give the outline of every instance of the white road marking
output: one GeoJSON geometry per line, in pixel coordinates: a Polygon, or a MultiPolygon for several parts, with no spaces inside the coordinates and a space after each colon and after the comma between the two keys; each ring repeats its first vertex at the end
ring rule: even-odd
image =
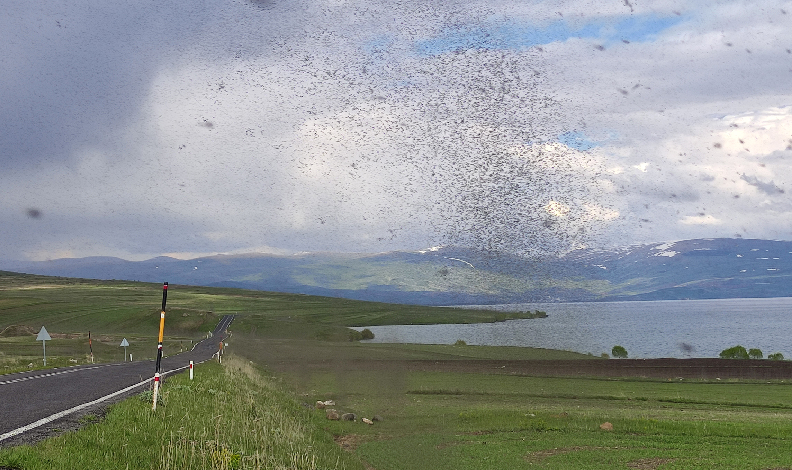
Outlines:
{"type": "MultiPolygon", "coordinates": [[[[104,367],[123,365],[116,363],[114,364],[105,364],[88,367],[79,368],[47,373],[34,376],[23,377],[15,379],[3,381],[0,381],[0,385],[3,385],[15,383],[58,375],[77,372],[87,370],[91,370],[104,367]]],[[[229,318],[225,326],[221,326],[218,330],[219,331],[225,330],[228,326],[232,322],[233,318],[229,318]]],[[[199,342],[194,344],[191,351],[195,349],[201,342],[199,342]]]]}
{"type": "Polygon", "coordinates": [[[144,381],[108,395],[88,403],[81,404],[70,409],[59,412],[30,424],[6,433],[0,436],[0,441],[16,436],[30,430],[48,423],[63,417],[80,410],[101,402],[119,395],[149,382],[152,379],[148,379],[144,381]]]}
{"type": "MultiPolygon", "coordinates": [[[[41,419],[27,425],[0,435],[0,442],[61,418],[73,413],[120,395],[150,382],[153,379],[148,379],[87,403],[82,404],[41,419]]],[[[44,374],[1,382],[0,385],[30,380],[36,378],[41,378],[86,370],[98,369],[104,367],[122,365],[124,364],[106,364],[101,365],[77,369],[66,370],[58,372],[44,374]]],[[[168,374],[177,372],[188,368],[190,364],[178,368],[163,372],[162,377],[168,374]]],[[[201,364],[210,359],[196,363],[201,364]]],[[[194,345],[193,349],[200,343],[194,345]]],[[[230,324],[233,318],[227,323],[230,324]]]]}
{"type": "Polygon", "coordinates": [[[90,370],[117,365],[119,364],[105,364],[103,365],[93,366],[89,367],[85,367],[77,369],[72,369],[55,372],[46,373],[34,376],[23,377],[19,378],[0,382],[0,385],[4,385],[36,379],[65,374],[83,371],[86,370],[90,370]]]}
{"type": "MultiPolygon", "coordinates": [[[[97,399],[54,414],[50,416],[46,417],[27,425],[1,435],[0,436],[0,442],[61,418],[73,413],[120,395],[150,382],[153,379],[148,379],[97,399]]],[[[190,365],[170,370],[162,374],[163,376],[172,373],[185,369],[190,365]]]]}

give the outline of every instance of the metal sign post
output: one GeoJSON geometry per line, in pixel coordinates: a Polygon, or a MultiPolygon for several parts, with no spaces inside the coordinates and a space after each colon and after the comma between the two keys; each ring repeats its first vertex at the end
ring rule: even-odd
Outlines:
{"type": "Polygon", "coordinates": [[[153,399],[152,410],[156,410],[157,399],[160,382],[161,361],[162,355],[162,346],[164,329],[165,311],[167,296],[168,282],[165,282],[163,286],[162,307],[161,311],[159,332],[158,341],[158,347],[154,380],[153,399]]]}
{"type": "Polygon", "coordinates": [[[122,347],[124,347],[124,362],[126,362],[127,354],[127,348],[129,345],[129,344],[126,338],[123,338],[123,339],[120,345],[122,347]]]}
{"type": "Polygon", "coordinates": [[[43,347],[43,361],[45,367],[46,365],[46,341],[52,339],[43,325],[37,336],[36,341],[42,341],[43,347]]]}

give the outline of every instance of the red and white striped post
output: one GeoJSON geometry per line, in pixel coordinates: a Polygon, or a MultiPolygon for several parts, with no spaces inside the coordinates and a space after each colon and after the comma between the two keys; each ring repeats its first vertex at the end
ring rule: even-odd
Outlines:
{"type": "Polygon", "coordinates": [[[156,410],[156,406],[157,402],[158,394],[160,383],[160,373],[156,371],[154,378],[153,398],[152,411],[156,410]]]}
{"type": "Polygon", "coordinates": [[[192,359],[189,364],[189,379],[192,380],[193,380],[194,374],[194,365],[192,359]]]}
{"type": "Polygon", "coordinates": [[[154,380],[153,399],[152,410],[156,410],[159,386],[160,386],[161,366],[163,336],[164,330],[165,310],[167,295],[168,282],[165,282],[163,286],[163,293],[158,342],[158,348],[154,380]]]}

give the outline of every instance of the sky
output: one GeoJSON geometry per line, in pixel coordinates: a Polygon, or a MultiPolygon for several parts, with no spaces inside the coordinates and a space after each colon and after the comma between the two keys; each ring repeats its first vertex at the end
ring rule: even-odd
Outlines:
{"type": "Polygon", "coordinates": [[[571,250],[701,238],[732,237],[792,240],[792,21],[792,1],[565,0],[561,1],[198,0],[167,2],[75,1],[12,2],[0,14],[0,238],[0,260],[43,260],[67,257],[112,256],[138,261],[160,255],[188,258],[218,253],[378,252],[454,245],[529,255],[562,254],[571,250]]]}

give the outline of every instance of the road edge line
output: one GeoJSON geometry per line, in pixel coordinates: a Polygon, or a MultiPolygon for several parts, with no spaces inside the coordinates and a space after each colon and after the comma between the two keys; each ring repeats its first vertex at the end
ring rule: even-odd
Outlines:
{"type": "Polygon", "coordinates": [[[84,404],[78,405],[70,409],[59,412],[30,424],[0,435],[0,442],[51,422],[70,414],[112,398],[148,383],[152,379],[147,379],[147,380],[137,383],[118,391],[84,404]]]}
{"type": "MultiPolygon", "coordinates": [[[[97,399],[54,414],[36,421],[27,425],[0,435],[0,442],[28,431],[49,423],[73,413],[115,397],[150,382],[153,379],[147,379],[143,381],[97,399]]],[[[183,370],[189,367],[189,365],[163,372],[163,376],[183,370]]],[[[211,359],[212,358],[196,363],[201,364],[211,359]]],[[[90,368],[90,369],[102,367],[100,366],[90,368]]],[[[198,343],[193,346],[194,350],[198,343]]],[[[117,364],[107,364],[108,366],[117,364]]]]}
{"type": "MultiPolygon", "coordinates": [[[[147,379],[143,381],[97,399],[54,414],[48,417],[43,418],[35,422],[0,435],[0,442],[51,422],[83,409],[110,399],[127,392],[133,389],[149,383],[152,379],[147,379]]],[[[178,372],[189,367],[189,365],[166,371],[162,374],[163,376],[178,372]]],[[[196,363],[201,364],[207,361],[207,360],[196,363]]]]}

